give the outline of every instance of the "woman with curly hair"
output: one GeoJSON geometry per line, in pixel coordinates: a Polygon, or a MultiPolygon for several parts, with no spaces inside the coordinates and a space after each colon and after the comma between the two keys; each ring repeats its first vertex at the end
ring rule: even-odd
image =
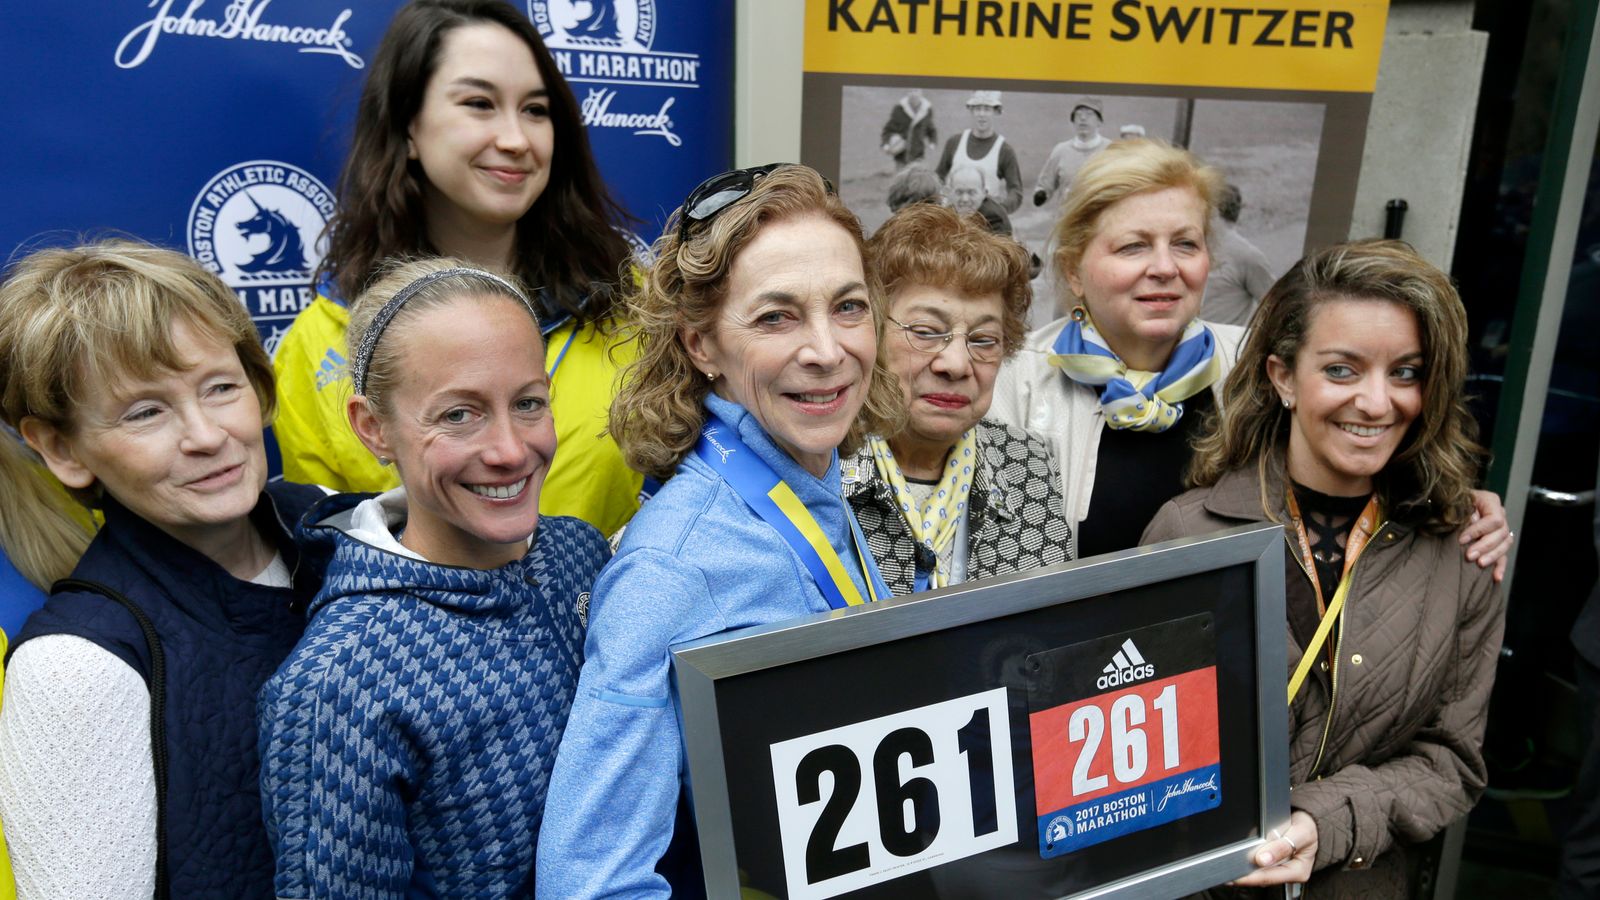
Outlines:
{"type": "Polygon", "coordinates": [[[339,208],[329,226],[328,249],[318,273],[318,297],[297,319],[275,353],[280,412],[275,427],[287,479],[352,491],[384,491],[399,485],[398,475],[370,455],[347,425],[344,406],[351,394],[345,345],[349,301],[363,292],[387,258],[447,255],[516,278],[535,288],[562,454],[551,469],[541,500],[543,514],[576,516],[611,534],[636,510],[641,477],[626,467],[614,441],[603,434],[616,372],[616,287],[629,260],[629,247],[619,227],[626,216],[606,191],[593,159],[574,96],[537,31],[522,12],[502,0],[416,0],[398,11],[377,50],[360,99],[351,150],[339,182],[339,208]]]}
{"type": "Polygon", "coordinates": [[[899,382],[909,417],[899,432],[870,438],[847,463],[844,489],[892,590],[903,594],[1060,563],[1074,557],[1072,533],[1063,516],[1059,472],[1046,444],[1020,429],[987,418],[1002,360],[1022,346],[1030,298],[1028,253],[1019,243],[991,233],[981,218],[923,203],[896,212],[869,241],[870,269],[886,291],[888,327],[879,355],[899,382]]]}
{"type": "Polygon", "coordinates": [[[1143,537],[1156,541],[1254,522],[1282,522],[1286,541],[1292,818],[1257,854],[1258,870],[1235,884],[1250,887],[1311,880],[1319,897],[1401,898],[1407,895],[1407,847],[1427,840],[1472,808],[1487,779],[1480,745],[1502,632],[1504,601],[1490,573],[1462,558],[1455,538],[1473,514],[1472,486],[1482,451],[1473,441],[1474,424],[1462,398],[1467,361],[1467,315],[1448,277],[1400,242],[1370,241],[1328,247],[1300,260],[1266,295],[1222,393],[1220,426],[1198,444],[1191,476],[1197,488],[1164,505],[1143,537]]]}
{"type": "Polygon", "coordinates": [[[693,821],[682,815],[684,759],[668,647],[682,641],[888,597],[851,509],[840,496],[840,453],[852,453],[867,433],[896,433],[901,408],[898,387],[876,358],[885,309],[863,263],[863,239],[858,221],[815,171],[795,164],[725,172],[695,188],[656,247],[658,259],[629,303],[642,343],[611,412],[611,427],[632,467],[657,478],[671,477],[628,527],[615,557],[595,582],[578,691],[553,773],[539,849],[538,894],[560,898],[685,896],[696,890],[698,861],[679,840],[693,838],[693,821]]]}

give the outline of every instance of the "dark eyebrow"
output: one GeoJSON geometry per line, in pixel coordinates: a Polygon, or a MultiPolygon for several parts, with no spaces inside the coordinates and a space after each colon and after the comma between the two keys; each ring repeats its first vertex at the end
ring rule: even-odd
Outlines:
{"type": "MultiPolygon", "coordinates": [[[[462,76],[453,80],[449,85],[454,88],[472,88],[492,93],[499,90],[498,86],[491,81],[473,76],[462,76]]],[[[541,87],[527,93],[527,98],[546,98],[550,95],[546,88],[541,87]]]]}

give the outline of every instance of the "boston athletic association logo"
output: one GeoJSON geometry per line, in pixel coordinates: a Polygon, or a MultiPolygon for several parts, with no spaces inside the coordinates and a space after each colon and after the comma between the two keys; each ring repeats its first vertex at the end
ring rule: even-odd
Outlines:
{"type": "Polygon", "coordinates": [[[529,0],[527,13],[549,46],[560,70],[574,86],[587,85],[579,97],[583,122],[587,128],[622,129],[640,136],[659,137],[675,148],[683,143],[670,113],[677,98],[640,88],[698,89],[701,61],[698,54],[672,52],[655,47],[657,16],[654,0],[529,0]]]}
{"type": "Polygon", "coordinates": [[[231,166],[210,179],[195,197],[187,221],[188,252],[233,289],[267,336],[269,352],[298,312],[312,301],[312,275],[322,256],[322,232],[335,207],[332,193],[319,179],[297,166],[274,160],[256,160],[231,166]]]}

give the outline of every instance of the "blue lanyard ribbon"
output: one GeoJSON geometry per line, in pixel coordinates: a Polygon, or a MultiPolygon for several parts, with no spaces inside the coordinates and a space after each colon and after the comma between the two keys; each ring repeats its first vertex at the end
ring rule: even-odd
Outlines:
{"type": "Polygon", "coordinates": [[[548,379],[553,382],[555,375],[578,332],[579,328],[578,324],[574,321],[571,332],[558,353],[550,367],[547,374],[548,379]]]}
{"type": "Polygon", "coordinates": [[[843,506],[870,596],[864,599],[818,522],[790,486],[741,440],[735,428],[710,412],[695,451],[697,456],[719,474],[752,510],[777,531],[805,565],[829,605],[835,610],[892,597],[866,546],[865,538],[847,503],[843,506]]]}

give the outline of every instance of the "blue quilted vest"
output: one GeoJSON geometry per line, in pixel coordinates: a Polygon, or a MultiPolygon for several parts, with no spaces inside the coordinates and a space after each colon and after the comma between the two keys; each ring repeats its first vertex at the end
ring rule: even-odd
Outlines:
{"type": "MultiPolygon", "coordinates": [[[[281,551],[294,577],[293,589],[268,588],[235,579],[216,563],[107,498],[104,525],[71,577],[100,583],[124,594],[142,609],[156,627],[166,659],[166,746],[169,763],[166,802],[166,872],[172,898],[273,898],[273,862],[261,815],[255,695],[296,643],[305,625],[304,607],[319,585],[323,565],[298,553],[292,538],[297,519],[325,493],[314,487],[279,482],[268,484],[251,516],[258,529],[281,551]]],[[[147,645],[138,624],[125,608],[98,594],[66,592],[52,596],[26,623],[16,644],[44,635],[61,634],[83,637],[119,657],[149,682],[147,645]]]]}

